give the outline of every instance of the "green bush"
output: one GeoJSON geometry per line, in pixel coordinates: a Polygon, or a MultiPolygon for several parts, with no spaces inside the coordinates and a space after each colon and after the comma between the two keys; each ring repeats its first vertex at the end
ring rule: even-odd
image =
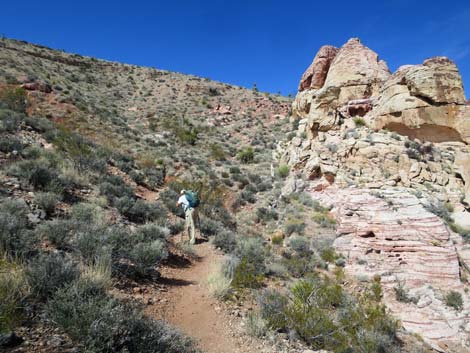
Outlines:
{"type": "Polygon", "coordinates": [[[157,203],[152,204],[142,200],[138,199],[136,200],[132,198],[128,197],[123,197],[116,200],[116,206],[120,213],[127,217],[130,221],[138,223],[142,223],[165,219],[166,213],[162,207],[157,203]]]}
{"type": "Polygon", "coordinates": [[[79,271],[77,265],[68,258],[58,253],[51,253],[49,254],[41,254],[32,260],[27,267],[26,274],[28,281],[35,296],[41,299],[46,299],[52,296],[56,290],[67,285],[79,277],[79,271]]]}
{"type": "Polygon", "coordinates": [[[400,302],[417,304],[419,298],[411,297],[408,292],[405,288],[403,283],[399,282],[395,287],[393,287],[395,295],[396,300],[400,302]]]}
{"type": "Polygon", "coordinates": [[[0,93],[0,108],[7,109],[11,110],[16,112],[25,113],[28,104],[26,91],[24,88],[16,87],[9,88],[4,88],[0,93]]]}
{"type": "Polygon", "coordinates": [[[397,323],[386,314],[385,308],[374,300],[371,301],[368,293],[356,298],[343,292],[341,285],[326,277],[315,276],[310,279],[300,281],[294,284],[287,295],[271,291],[264,292],[259,300],[260,313],[269,327],[276,330],[293,332],[315,350],[324,349],[336,352],[364,352],[368,353],[385,352],[395,352],[398,343],[395,337],[397,323]]]}
{"type": "Polygon", "coordinates": [[[256,210],[257,221],[265,224],[266,223],[272,220],[276,220],[278,219],[278,215],[276,211],[272,209],[268,209],[263,207],[261,207],[256,210]]]}
{"type": "Polygon", "coordinates": [[[150,242],[158,240],[166,241],[170,233],[169,229],[160,225],[152,223],[148,223],[138,227],[132,236],[133,242],[150,242]]]}
{"type": "Polygon", "coordinates": [[[305,222],[299,219],[289,219],[285,222],[284,227],[284,231],[286,235],[286,236],[290,236],[291,234],[296,233],[300,235],[304,232],[306,226],[305,222]]]}
{"type": "Polygon", "coordinates": [[[277,174],[282,178],[285,179],[289,174],[290,169],[288,165],[280,165],[277,170],[277,174]]]}
{"type": "Polygon", "coordinates": [[[130,198],[134,195],[133,191],[124,181],[121,177],[112,175],[105,177],[103,182],[99,184],[99,188],[101,195],[105,196],[108,200],[113,203],[118,199],[126,196],[130,198]]]}
{"type": "Polygon", "coordinates": [[[307,238],[306,238],[302,236],[297,236],[295,237],[291,237],[289,240],[289,244],[290,248],[296,252],[299,256],[309,256],[311,253],[310,243],[307,238]]]}
{"type": "Polygon", "coordinates": [[[5,200],[0,203],[0,252],[1,254],[5,253],[14,256],[22,256],[32,251],[36,242],[33,233],[29,230],[28,216],[29,208],[23,200],[5,200]]]}
{"type": "Polygon", "coordinates": [[[366,126],[366,123],[364,119],[360,117],[355,117],[353,120],[355,124],[356,127],[359,127],[366,126]]]}
{"type": "Polygon", "coordinates": [[[233,252],[236,246],[236,237],[234,233],[229,230],[226,229],[222,229],[216,233],[213,239],[213,243],[215,247],[219,248],[225,252],[225,253],[229,253],[233,252]]]}
{"type": "Polygon", "coordinates": [[[88,263],[91,263],[100,255],[108,241],[109,229],[104,225],[99,224],[75,223],[73,230],[73,242],[74,250],[78,252],[83,260],[88,263]]]}
{"type": "Polygon", "coordinates": [[[254,158],[254,151],[252,147],[250,146],[248,146],[241,150],[237,155],[237,157],[241,162],[246,164],[249,163],[253,162],[254,158]]]}
{"type": "Polygon", "coordinates": [[[226,160],[226,155],[224,150],[222,146],[218,144],[215,143],[210,146],[210,154],[213,159],[217,160],[222,161],[226,160]]]}
{"type": "Polygon", "coordinates": [[[0,333],[11,331],[20,323],[23,316],[24,302],[29,292],[29,288],[24,273],[24,267],[18,262],[12,261],[5,256],[1,256],[0,259],[0,333]]]}
{"type": "Polygon", "coordinates": [[[24,115],[18,113],[11,110],[6,109],[2,109],[0,106],[0,132],[5,133],[5,132],[9,132],[11,133],[16,132],[19,128],[21,122],[24,118],[24,115]]]}
{"type": "Polygon", "coordinates": [[[287,313],[288,299],[275,290],[267,289],[262,292],[258,297],[258,304],[260,308],[261,317],[264,319],[270,329],[275,330],[280,330],[284,329],[287,325],[287,313]]]}
{"type": "Polygon", "coordinates": [[[207,217],[203,217],[201,216],[199,221],[197,225],[199,226],[200,230],[201,233],[206,236],[213,236],[221,232],[224,228],[223,224],[220,222],[207,217]]]}
{"type": "Polygon", "coordinates": [[[168,254],[165,243],[160,240],[156,240],[150,243],[139,243],[134,246],[130,251],[129,256],[135,267],[135,271],[137,276],[142,278],[147,277],[154,271],[154,267],[158,265],[161,261],[167,258],[168,254]]]}
{"type": "Polygon", "coordinates": [[[23,144],[22,143],[17,137],[11,136],[3,136],[1,137],[0,138],[0,151],[6,153],[10,153],[15,151],[20,152],[21,152],[23,148],[23,144]]]}
{"type": "Polygon", "coordinates": [[[48,302],[46,309],[49,318],[70,336],[74,341],[82,343],[86,351],[92,353],[117,352],[142,353],[196,353],[193,343],[174,329],[160,321],[156,321],[149,319],[135,307],[122,303],[113,298],[108,296],[92,287],[85,285],[79,281],[69,287],[59,290],[52,300],[48,302]]]}
{"type": "Polygon", "coordinates": [[[232,282],[232,286],[235,288],[261,288],[264,278],[264,273],[260,272],[258,268],[256,268],[255,264],[251,262],[247,258],[243,258],[235,269],[232,282]]]}
{"type": "Polygon", "coordinates": [[[40,192],[35,195],[35,200],[37,205],[49,216],[53,214],[55,210],[55,208],[57,204],[61,199],[61,195],[51,192],[40,192]]]}
{"type": "Polygon", "coordinates": [[[266,335],[267,331],[266,323],[261,316],[254,312],[250,312],[247,316],[246,325],[247,329],[247,333],[251,336],[256,337],[262,337],[266,335]]]}
{"type": "Polygon", "coordinates": [[[69,248],[72,237],[72,232],[74,228],[73,224],[68,220],[56,219],[52,219],[54,220],[47,221],[39,225],[35,230],[37,236],[42,239],[46,239],[53,245],[58,249],[65,250],[69,248]]]}
{"type": "Polygon", "coordinates": [[[461,311],[463,308],[463,301],[461,293],[452,290],[445,295],[444,299],[447,306],[451,307],[457,311],[461,311]]]}

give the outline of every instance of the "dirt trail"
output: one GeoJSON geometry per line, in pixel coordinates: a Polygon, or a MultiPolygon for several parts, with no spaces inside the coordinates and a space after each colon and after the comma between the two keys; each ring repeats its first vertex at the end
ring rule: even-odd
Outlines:
{"type": "Polygon", "coordinates": [[[194,260],[185,267],[170,267],[162,269],[162,275],[169,288],[158,303],[149,307],[149,311],[156,317],[167,321],[177,327],[197,341],[199,346],[204,352],[213,353],[253,352],[258,350],[257,347],[253,347],[245,341],[239,331],[239,317],[234,317],[227,312],[222,303],[210,296],[205,282],[214,265],[221,260],[222,255],[216,253],[213,247],[207,242],[195,244],[195,249],[199,258],[194,260]]]}
{"type": "MultiPolygon", "coordinates": [[[[231,315],[226,306],[211,296],[207,287],[206,282],[209,274],[222,259],[223,255],[217,252],[211,244],[204,240],[198,239],[194,247],[197,257],[190,261],[180,258],[176,254],[174,261],[169,261],[170,265],[161,268],[161,281],[165,286],[165,291],[159,292],[157,301],[148,306],[147,313],[155,318],[164,320],[179,328],[186,334],[194,338],[201,350],[208,353],[245,353],[260,352],[261,344],[255,339],[246,335],[241,324],[243,319],[238,316],[231,315]]],[[[140,196],[148,201],[153,202],[158,197],[158,193],[142,187],[137,190],[140,196]]],[[[187,239],[177,235],[172,239],[176,242],[187,239]]]]}

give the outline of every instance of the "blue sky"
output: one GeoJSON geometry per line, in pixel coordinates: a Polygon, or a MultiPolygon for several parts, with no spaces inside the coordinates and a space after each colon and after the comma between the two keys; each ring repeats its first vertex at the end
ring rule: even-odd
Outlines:
{"type": "Polygon", "coordinates": [[[393,71],[403,64],[416,64],[431,56],[446,55],[456,62],[463,76],[467,98],[470,93],[470,0],[424,1],[419,0],[355,1],[287,1],[247,0],[229,1],[219,0],[197,1],[182,0],[164,1],[139,0],[127,1],[88,0],[72,1],[23,0],[2,2],[0,17],[0,33],[6,36],[89,56],[192,74],[251,88],[255,82],[261,91],[289,93],[295,94],[299,79],[321,45],[326,44],[340,46],[351,37],[360,37],[363,43],[377,52],[393,71]]]}

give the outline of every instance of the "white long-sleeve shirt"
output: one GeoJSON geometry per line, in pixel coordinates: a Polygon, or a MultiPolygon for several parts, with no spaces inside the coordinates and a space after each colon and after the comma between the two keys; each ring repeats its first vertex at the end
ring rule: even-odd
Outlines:
{"type": "Polygon", "coordinates": [[[189,203],[186,197],[186,195],[181,195],[179,198],[177,203],[180,205],[182,205],[183,209],[185,210],[189,207],[189,203]]]}

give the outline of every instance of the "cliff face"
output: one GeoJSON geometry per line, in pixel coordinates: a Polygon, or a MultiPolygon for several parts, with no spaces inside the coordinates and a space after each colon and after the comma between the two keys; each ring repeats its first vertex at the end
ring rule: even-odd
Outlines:
{"type": "Polygon", "coordinates": [[[355,277],[381,275],[385,303],[402,322],[405,329],[419,334],[438,351],[465,352],[470,350],[470,300],[466,293],[469,247],[455,231],[466,237],[464,228],[470,223],[470,146],[470,106],[466,104],[462,81],[456,65],[446,57],[430,58],[420,65],[402,66],[392,75],[384,61],[379,60],[378,55],[354,38],[339,49],[329,46],[322,47],[300,82],[299,91],[292,106],[294,117],[300,121],[297,135],[285,146],[280,146],[280,153],[294,171],[283,193],[293,192],[303,184],[313,197],[331,206],[338,223],[335,246],[347,259],[346,271],[355,277]],[[460,313],[445,306],[444,296],[452,288],[464,297],[464,308],[460,313]],[[397,300],[395,290],[399,284],[416,297],[416,303],[404,303],[397,300]]]}

